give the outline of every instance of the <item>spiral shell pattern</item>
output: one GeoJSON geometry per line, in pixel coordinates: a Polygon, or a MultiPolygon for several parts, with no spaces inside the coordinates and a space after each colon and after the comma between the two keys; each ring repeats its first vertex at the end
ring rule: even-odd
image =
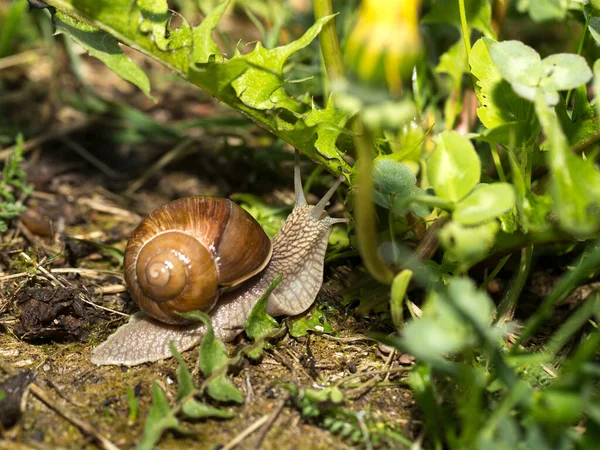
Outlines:
{"type": "Polygon", "coordinates": [[[162,322],[174,324],[187,323],[179,314],[196,310],[207,312],[213,308],[221,292],[233,288],[262,270],[268,264],[272,251],[271,242],[257,222],[243,209],[228,199],[199,196],[174,201],[156,210],[140,223],[131,235],[126,248],[124,266],[125,280],[132,298],[145,313],[162,322]]]}

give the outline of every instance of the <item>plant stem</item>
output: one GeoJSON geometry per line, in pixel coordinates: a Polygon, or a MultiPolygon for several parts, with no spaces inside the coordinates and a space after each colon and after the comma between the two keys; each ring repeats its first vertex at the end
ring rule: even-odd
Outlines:
{"type": "Polygon", "coordinates": [[[433,195],[424,194],[426,195],[416,195],[411,197],[412,201],[420,204],[439,208],[440,209],[451,212],[456,208],[454,202],[449,201],[433,195]]]}
{"type": "Polygon", "coordinates": [[[356,163],[358,166],[358,175],[359,185],[356,196],[355,213],[356,231],[359,244],[359,248],[364,264],[371,275],[378,281],[385,284],[391,284],[395,275],[378,256],[378,241],[375,227],[376,217],[375,206],[372,199],[373,184],[372,173],[372,150],[373,142],[371,134],[363,127],[362,133],[360,133],[356,141],[358,158],[356,163]]]}
{"type": "Polygon", "coordinates": [[[509,290],[507,290],[498,308],[497,320],[497,324],[501,325],[513,319],[515,310],[520,296],[530,272],[533,252],[533,245],[529,245],[521,250],[521,260],[518,273],[511,285],[509,290]]]}
{"type": "MultiPolygon", "coordinates": [[[[583,30],[578,47],[577,54],[581,55],[583,48],[583,46],[587,32],[591,15],[591,14],[587,13],[589,14],[585,14],[586,19],[583,30]]],[[[572,90],[568,90],[565,101],[565,105],[568,105],[571,96],[572,90]]]]}
{"type": "Polygon", "coordinates": [[[461,28],[465,47],[466,51],[467,59],[468,61],[470,58],[470,53],[471,49],[469,28],[468,27],[466,15],[465,4],[464,0],[458,0],[461,24],[461,28]]]}
{"type": "MultiPolygon", "coordinates": [[[[338,36],[334,20],[330,20],[322,29],[319,35],[319,41],[329,80],[336,80],[344,77],[344,65],[338,36]]],[[[333,14],[333,12],[331,0],[313,0],[313,7],[315,18],[317,20],[323,17],[333,14]]]]}
{"type": "MultiPolygon", "coordinates": [[[[394,274],[379,257],[376,227],[376,215],[375,208],[372,198],[373,183],[372,176],[372,158],[373,140],[371,135],[365,128],[359,115],[350,124],[350,128],[353,133],[353,141],[358,157],[358,183],[359,187],[354,211],[356,226],[356,231],[360,254],[369,273],[378,281],[385,284],[391,284],[394,274]]],[[[323,59],[329,79],[333,81],[344,77],[345,72],[339,40],[333,19],[325,25],[319,34],[319,38],[323,59]]],[[[333,13],[331,0],[313,0],[313,8],[316,21],[333,13]]]]}

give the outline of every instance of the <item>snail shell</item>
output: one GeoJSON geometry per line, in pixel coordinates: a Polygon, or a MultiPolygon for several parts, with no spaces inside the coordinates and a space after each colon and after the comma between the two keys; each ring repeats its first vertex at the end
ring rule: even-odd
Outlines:
{"type": "Polygon", "coordinates": [[[282,275],[281,281],[269,296],[266,308],[267,313],[274,316],[299,314],[307,310],[315,300],[323,282],[324,258],[332,225],[348,220],[329,217],[325,211],[326,205],[343,179],[339,178],[316,205],[308,205],[302,189],[298,152],[296,152],[294,179],[296,198],[294,209],[271,243],[256,222],[242,209],[229,200],[206,197],[193,197],[175,201],[152,213],[135,230],[128,244],[124,266],[128,289],[142,310],[131,317],[130,321],[117,329],[106,341],[95,348],[91,356],[92,364],[134,365],[170,357],[172,345],[180,352],[199,344],[207,328],[201,323],[182,324],[178,312],[202,309],[208,312],[215,336],[224,341],[230,341],[241,332],[252,310],[276,277],[282,275]],[[193,283],[217,279],[216,285],[204,292],[193,283]],[[202,268],[199,275],[192,275],[192,269],[202,268]],[[183,288],[183,280],[194,282],[183,288]],[[143,286],[147,280],[152,287],[143,286]]]}
{"type": "Polygon", "coordinates": [[[131,236],[126,247],[124,265],[125,280],[132,298],[146,314],[164,323],[173,324],[189,323],[179,314],[197,310],[208,312],[213,308],[222,292],[232,289],[261,271],[269,262],[272,252],[271,241],[253,217],[240,207],[228,199],[202,196],[195,196],[174,201],[156,210],[140,223],[131,236]]]}

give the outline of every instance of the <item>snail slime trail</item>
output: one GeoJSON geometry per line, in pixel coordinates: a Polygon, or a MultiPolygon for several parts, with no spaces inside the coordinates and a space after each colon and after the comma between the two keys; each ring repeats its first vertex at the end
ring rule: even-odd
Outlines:
{"type": "Polygon", "coordinates": [[[91,362],[101,365],[135,365],[171,357],[170,342],[182,353],[202,341],[204,324],[184,320],[179,313],[200,310],[210,314],[216,337],[228,342],[243,331],[248,315],[275,278],[282,273],[282,280],[268,298],[267,311],[272,316],[301,314],[312,305],[322,285],[325,253],[333,224],[346,223],[347,219],[329,218],[324,209],[344,178],[338,179],[317,205],[307,205],[302,188],[298,154],[296,150],[294,181],[296,199],[294,209],[272,241],[250,214],[228,199],[198,196],[176,200],[150,213],[133,232],[126,247],[124,263],[125,281],[132,298],[141,310],[130,318],[129,322],[116,330],[108,339],[93,350],[91,362]]]}

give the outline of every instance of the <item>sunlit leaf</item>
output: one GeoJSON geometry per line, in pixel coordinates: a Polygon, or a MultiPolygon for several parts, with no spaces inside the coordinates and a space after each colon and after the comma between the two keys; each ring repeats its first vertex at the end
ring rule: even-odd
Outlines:
{"type": "Polygon", "coordinates": [[[188,399],[182,404],[181,409],[182,413],[188,418],[194,419],[215,418],[226,419],[234,417],[235,413],[232,411],[228,411],[212,407],[196,400],[192,398],[188,399]]]}
{"type": "Polygon", "coordinates": [[[169,429],[180,429],[180,423],[174,415],[163,391],[157,383],[153,381],[152,386],[152,405],[144,426],[142,437],[137,447],[137,450],[152,450],[158,442],[163,432],[169,429]]]}
{"type": "Polygon", "coordinates": [[[324,313],[320,309],[315,309],[299,317],[295,317],[289,320],[288,325],[289,334],[296,338],[307,335],[308,331],[315,331],[321,333],[330,333],[334,330],[329,323],[324,313]]]}
{"type": "Polygon", "coordinates": [[[137,66],[123,51],[120,47],[116,38],[107,33],[99,30],[60,12],[55,13],[53,20],[57,28],[57,32],[66,34],[85,49],[92,56],[99,59],[122,78],[134,84],[150,98],[150,82],[144,71],[137,66]]]}
{"type": "MultiPolygon", "coordinates": [[[[496,42],[488,38],[480,38],[473,46],[469,60],[472,74],[477,78],[476,89],[478,104],[477,115],[485,126],[490,130],[503,125],[513,123],[517,126],[527,120],[529,107],[528,102],[514,93],[508,82],[504,80],[498,68],[493,64],[488,49],[496,42]]],[[[514,140],[513,145],[520,141],[514,140]]],[[[495,142],[505,142],[500,139],[495,142]]],[[[529,131],[529,127],[522,126],[529,131]]]]}
{"type": "Polygon", "coordinates": [[[179,401],[193,392],[195,388],[193,380],[190,372],[185,361],[174,345],[170,342],[169,347],[170,351],[177,360],[179,364],[177,373],[178,389],[176,401],[179,401]]]}
{"type": "Polygon", "coordinates": [[[499,229],[499,224],[496,220],[473,226],[464,226],[457,222],[453,221],[447,224],[439,233],[440,242],[446,251],[447,255],[468,267],[473,263],[478,261],[488,255],[495,241],[495,237],[499,229]]]}
{"type": "Polygon", "coordinates": [[[454,131],[447,131],[435,136],[436,148],[427,163],[429,181],[434,188],[437,196],[452,201],[458,201],[471,191],[480,179],[481,164],[475,148],[469,139],[454,131]]]}
{"type": "Polygon", "coordinates": [[[507,183],[495,183],[493,184],[477,186],[469,195],[458,202],[452,216],[454,220],[464,225],[473,225],[497,218],[504,213],[510,210],[515,204],[515,196],[514,191],[511,185],[507,183]]]}
{"type": "Polygon", "coordinates": [[[198,362],[200,370],[207,379],[217,372],[224,371],[208,383],[206,390],[209,396],[217,401],[228,402],[243,403],[244,397],[242,393],[226,375],[226,367],[230,360],[224,343],[215,336],[209,316],[199,311],[195,311],[190,313],[186,313],[184,317],[201,321],[207,328],[200,345],[198,362]]]}

